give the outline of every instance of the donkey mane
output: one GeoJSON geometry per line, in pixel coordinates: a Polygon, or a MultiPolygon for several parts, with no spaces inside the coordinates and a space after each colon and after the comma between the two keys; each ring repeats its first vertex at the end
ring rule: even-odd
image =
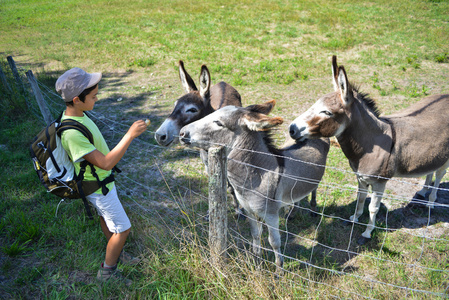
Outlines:
{"type": "Polygon", "coordinates": [[[354,97],[362,103],[365,104],[368,109],[377,117],[381,116],[380,115],[380,112],[374,100],[370,98],[369,94],[367,93],[360,92],[359,89],[361,87],[350,84],[354,93],[354,97]]]}

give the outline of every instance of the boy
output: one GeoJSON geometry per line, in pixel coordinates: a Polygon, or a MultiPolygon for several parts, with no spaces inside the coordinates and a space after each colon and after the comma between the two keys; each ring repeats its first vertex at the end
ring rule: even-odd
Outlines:
{"type": "MultiPolygon", "coordinates": [[[[94,137],[94,144],[90,143],[88,139],[78,130],[67,130],[62,133],[61,139],[62,145],[74,163],[77,175],[80,170],[80,162],[86,160],[94,165],[99,178],[103,180],[109,176],[113,167],[118,163],[125,153],[132,141],[146,130],[147,126],[143,120],[136,121],[121,140],[113,149],[109,150],[105,140],[98,128],[84,112],[92,110],[97,100],[98,84],[102,77],[102,73],[94,73],[90,74],[79,68],[72,68],[59,77],[56,83],[56,91],[60,93],[66,104],[66,108],[61,119],[73,119],[87,127],[94,137]]],[[[105,260],[101,265],[97,275],[97,279],[104,282],[111,278],[121,278],[117,271],[117,263],[119,259],[122,263],[137,264],[139,260],[122,251],[126,240],[130,232],[131,224],[124,210],[118,197],[114,182],[110,182],[106,186],[109,191],[104,196],[101,188],[94,193],[86,197],[96,209],[100,217],[101,228],[108,241],[106,249],[105,260]]],[[[88,165],[84,176],[85,180],[95,180],[88,165]]],[[[127,279],[126,284],[132,283],[127,279]]]]}

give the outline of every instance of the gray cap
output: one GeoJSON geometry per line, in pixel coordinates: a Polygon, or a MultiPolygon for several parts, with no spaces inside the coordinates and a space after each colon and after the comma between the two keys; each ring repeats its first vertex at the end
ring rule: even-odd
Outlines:
{"type": "Polygon", "coordinates": [[[65,102],[71,102],[74,98],[78,96],[86,89],[96,85],[100,81],[102,77],[102,73],[94,73],[90,74],[79,68],[72,68],[59,77],[55,85],[56,91],[61,95],[65,102]]]}

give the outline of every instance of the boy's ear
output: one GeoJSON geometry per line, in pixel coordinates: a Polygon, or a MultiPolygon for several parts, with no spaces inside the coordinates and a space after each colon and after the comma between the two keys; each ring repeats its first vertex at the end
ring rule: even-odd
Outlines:
{"type": "Polygon", "coordinates": [[[80,102],[81,102],[80,98],[77,96],[73,98],[73,103],[76,104],[80,102]]]}

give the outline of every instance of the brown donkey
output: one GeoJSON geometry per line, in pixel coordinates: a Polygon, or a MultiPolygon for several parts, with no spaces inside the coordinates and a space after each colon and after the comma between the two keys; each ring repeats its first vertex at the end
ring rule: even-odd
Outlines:
{"type": "MultiPolygon", "coordinates": [[[[357,222],[363,211],[368,186],[371,185],[373,193],[369,207],[370,216],[367,228],[358,241],[359,245],[367,242],[371,237],[371,233],[374,228],[376,215],[379,209],[386,183],[391,177],[418,177],[427,175],[426,184],[430,184],[434,171],[436,175],[434,186],[438,187],[449,165],[449,118],[447,114],[449,107],[449,95],[435,95],[427,97],[422,100],[399,112],[388,116],[380,116],[373,101],[349,83],[343,66],[338,67],[336,56],[333,56],[332,64],[334,92],[324,95],[311,107],[291,123],[289,130],[292,138],[301,140],[309,138],[316,138],[336,136],[342,150],[349,161],[351,168],[357,175],[358,182],[357,205],[356,212],[351,218],[352,222],[357,222]]],[[[436,197],[437,189],[433,188],[430,194],[428,206],[433,208],[436,197]]],[[[418,193],[423,196],[428,190],[427,185],[418,193]]]]}
{"type": "MultiPolygon", "coordinates": [[[[202,65],[199,79],[200,89],[197,88],[193,80],[186,70],[183,61],[179,60],[179,76],[186,93],[175,102],[175,106],[172,112],[155,132],[155,138],[158,144],[162,146],[168,146],[179,141],[178,137],[180,129],[184,126],[202,118],[220,108],[229,105],[241,106],[241,97],[237,90],[227,83],[222,81],[212,86],[210,73],[206,65],[202,65]]],[[[232,196],[236,214],[236,216],[240,215],[241,211],[240,212],[232,187],[230,190],[232,196]]],[[[201,158],[207,169],[207,152],[202,150],[200,153],[201,158]]]]}
{"type": "Polygon", "coordinates": [[[179,62],[179,77],[184,88],[187,93],[178,99],[175,103],[175,107],[171,113],[155,133],[155,138],[159,145],[164,146],[169,146],[173,142],[177,142],[180,129],[184,126],[197,120],[202,118],[220,108],[229,105],[242,106],[241,101],[241,96],[235,88],[223,81],[216,84],[211,87],[211,79],[209,71],[206,65],[202,65],[199,79],[200,83],[200,89],[199,92],[193,80],[184,67],[184,63],[181,59],[179,62]]]}

